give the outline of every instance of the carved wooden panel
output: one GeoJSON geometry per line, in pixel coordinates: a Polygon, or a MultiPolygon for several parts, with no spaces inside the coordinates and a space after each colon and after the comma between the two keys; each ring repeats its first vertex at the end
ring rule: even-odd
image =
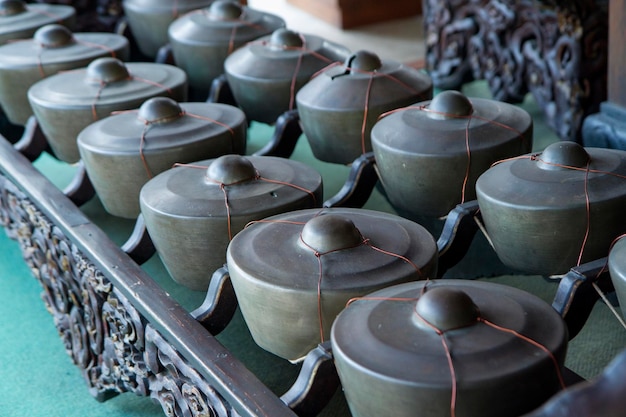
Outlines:
{"type": "Polygon", "coordinates": [[[606,0],[582,0],[567,2],[524,0],[425,0],[424,19],[426,39],[426,64],[436,86],[445,89],[458,89],[465,82],[475,79],[486,79],[494,99],[509,102],[520,102],[529,90],[543,110],[548,124],[562,140],[579,140],[582,121],[589,114],[597,112],[600,104],[607,97],[607,63],[608,5],[606,0]]]}
{"type": "Polygon", "coordinates": [[[68,354],[82,373],[92,395],[100,402],[120,393],[130,392],[140,396],[149,396],[160,404],[167,416],[193,416],[230,417],[239,415],[219,393],[199,375],[155,329],[151,327],[132,305],[80,251],[62,232],[60,228],[51,223],[23,193],[4,176],[0,176],[0,222],[9,236],[18,241],[26,262],[43,287],[42,298],[53,319],[68,354]]]}

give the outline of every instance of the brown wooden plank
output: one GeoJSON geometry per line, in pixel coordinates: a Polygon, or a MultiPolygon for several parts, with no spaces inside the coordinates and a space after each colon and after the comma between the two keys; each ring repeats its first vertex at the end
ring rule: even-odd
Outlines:
{"type": "Polygon", "coordinates": [[[384,2],[372,0],[287,0],[287,2],[339,28],[346,29],[364,25],[408,17],[421,14],[422,9],[420,1],[394,0],[388,0],[384,2]]]}

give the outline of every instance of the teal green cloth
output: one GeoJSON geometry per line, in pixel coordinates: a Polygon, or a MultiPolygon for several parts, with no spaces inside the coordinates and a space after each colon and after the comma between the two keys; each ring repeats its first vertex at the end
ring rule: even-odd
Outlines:
{"type": "MultiPolygon", "coordinates": [[[[103,403],[99,403],[91,397],[79,371],[72,363],[40,298],[41,288],[24,263],[16,243],[0,232],[0,386],[0,417],[30,417],[35,416],[58,417],[142,417],[163,415],[160,407],[149,399],[129,394],[123,394],[103,403]]],[[[599,303],[585,329],[570,343],[567,365],[586,378],[594,377],[626,344],[626,332],[617,322],[605,304],[599,303]]],[[[267,385],[279,395],[296,379],[298,367],[265,352],[254,344],[241,317],[238,313],[234,320],[218,338],[228,348],[267,385]]],[[[349,171],[348,167],[321,162],[313,158],[307,142],[301,137],[292,159],[304,161],[323,173],[325,198],[331,197],[339,190],[349,171]]],[[[174,283],[168,275],[158,257],[154,256],[142,267],[177,301],[190,311],[200,305],[204,297],[202,293],[188,290],[174,283]]],[[[97,197],[81,208],[92,221],[108,232],[114,242],[121,244],[129,237],[134,221],[115,218],[105,213],[97,197]]],[[[501,276],[484,279],[504,283],[525,289],[551,303],[557,284],[536,276],[501,276]]],[[[44,154],[35,164],[59,188],[66,187],[77,168],[60,162],[44,154]]],[[[535,120],[535,150],[540,150],[557,139],[543,121],[543,116],[531,98],[522,104],[535,120]]],[[[253,123],[250,129],[248,154],[260,149],[273,133],[270,126],[253,123]]],[[[331,405],[321,415],[327,417],[344,417],[349,415],[343,396],[339,391],[331,405]]],[[[365,207],[390,212],[394,211],[381,194],[375,191],[365,207]]],[[[485,85],[479,82],[467,85],[464,92],[469,96],[485,96],[485,85]]]]}

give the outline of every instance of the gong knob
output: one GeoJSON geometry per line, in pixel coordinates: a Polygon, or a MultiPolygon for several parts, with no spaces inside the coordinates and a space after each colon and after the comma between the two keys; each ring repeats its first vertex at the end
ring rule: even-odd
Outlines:
{"type": "Polygon", "coordinates": [[[18,0],[5,0],[0,3],[0,16],[11,16],[19,14],[24,12],[27,10],[26,7],[25,2],[18,0]]]}
{"type": "Polygon", "coordinates": [[[177,119],[182,116],[183,112],[181,107],[175,100],[165,97],[156,97],[148,100],[141,105],[138,114],[138,118],[149,124],[170,122],[177,119]]]}
{"type": "Polygon", "coordinates": [[[57,24],[51,24],[42,27],[35,32],[34,37],[35,42],[45,48],[54,48],[66,46],[74,43],[74,38],[72,32],[65,26],[57,24]]]}
{"type": "Polygon", "coordinates": [[[119,81],[129,78],[130,75],[124,63],[120,59],[106,57],[97,59],[88,65],[87,70],[87,79],[97,82],[107,83],[119,81]]]}
{"type": "Polygon", "coordinates": [[[351,220],[344,216],[331,214],[315,216],[304,225],[301,236],[303,242],[309,247],[320,253],[325,253],[337,250],[345,249],[354,247],[360,244],[362,240],[362,235],[351,220]]]}
{"type": "Polygon", "coordinates": [[[572,168],[570,167],[583,168],[589,163],[590,156],[582,145],[572,142],[561,141],[552,144],[545,148],[540,157],[538,165],[541,168],[547,170],[564,170],[572,168]]]}
{"type": "Polygon", "coordinates": [[[382,62],[380,58],[375,54],[371,52],[365,51],[358,51],[348,58],[346,62],[346,66],[352,70],[363,72],[372,72],[377,70],[382,67],[382,62]]]}
{"type": "Polygon", "coordinates": [[[295,48],[303,46],[303,41],[301,36],[296,32],[288,29],[280,28],[273,32],[270,38],[270,46],[272,47],[281,49],[286,48],[295,48]]]}
{"type": "Polygon", "coordinates": [[[454,90],[448,90],[440,93],[432,99],[428,107],[431,110],[427,113],[431,118],[443,120],[469,116],[473,113],[473,108],[471,102],[466,96],[459,92],[454,90]]]}
{"type": "Polygon", "coordinates": [[[235,20],[239,18],[243,12],[242,8],[238,3],[230,1],[214,1],[209,8],[209,15],[212,20],[235,20]]]}
{"type": "Polygon", "coordinates": [[[436,329],[443,332],[468,326],[475,323],[478,317],[478,309],[468,294],[461,290],[449,287],[437,287],[427,289],[417,302],[416,307],[416,313],[418,316],[418,325],[425,326],[436,329]]]}
{"type": "Polygon", "coordinates": [[[254,179],[256,175],[256,169],[249,159],[239,155],[225,155],[214,160],[209,166],[207,170],[207,178],[217,183],[225,185],[239,183],[245,181],[254,179]]]}

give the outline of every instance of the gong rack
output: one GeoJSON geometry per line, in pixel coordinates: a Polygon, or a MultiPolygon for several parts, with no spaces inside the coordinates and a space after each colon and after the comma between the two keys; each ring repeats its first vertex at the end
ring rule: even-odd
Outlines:
{"type": "MultiPolygon", "coordinates": [[[[190,313],[170,297],[140,266],[156,253],[140,214],[128,240],[121,246],[117,245],[78,208],[94,196],[95,192],[80,162],[73,181],[63,190],[59,190],[31,164],[47,147],[47,142],[32,116],[20,137],[14,144],[0,135],[0,214],[7,234],[18,242],[25,260],[44,289],[44,301],[53,316],[68,353],[82,372],[92,395],[102,401],[123,392],[152,397],[168,415],[278,417],[316,415],[327,405],[340,383],[334,367],[330,342],[322,343],[305,358],[295,382],[281,397],[277,396],[214,337],[229,325],[238,305],[226,267],[214,272],[204,303],[190,313]]],[[[565,319],[571,339],[580,331],[599,298],[596,286],[608,293],[613,290],[606,266],[607,260],[603,258],[571,269],[560,281],[552,306],[565,319]]],[[[476,200],[459,205],[449,213],[437,243],[439,254],[438,277],[464,258],[477,231],[480,214],[476,200]]],[[[324,207],[359,207],[364,204],[378,181],[373,153],[368,153],[355,160],[343,188],[325,203],[324,207]]],[[[300,134],[297,111],[290,111],[277,121],[274,137],[258,154],[289,157],[300,134]]],[[[570,385],[583,379],[566,369],[564,374],[570,385]]]]}

